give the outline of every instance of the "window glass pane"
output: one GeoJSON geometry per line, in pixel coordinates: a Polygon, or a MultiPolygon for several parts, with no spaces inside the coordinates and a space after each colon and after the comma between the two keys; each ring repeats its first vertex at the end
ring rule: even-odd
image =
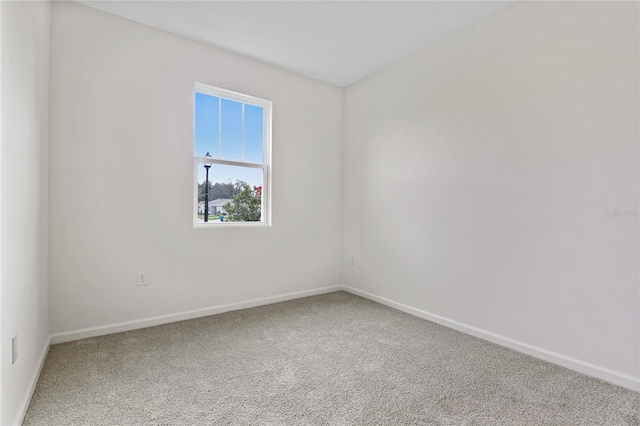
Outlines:
{"type": "Polygon", "coordinates": [[[218,124],[219,98],[200,93],[196,93],[195,102],[195,154],[204,156],[208,151],[213,156],[217,156],[218,150],[218,124]]]}
{"type": "MultiPolygon", "coordinates": [[[[208,203],[209,222],[221,222],[220,216],[223,216],[223,221],[230,222],[242,222],[261,221],[261,196],[263,180],[263,169],[258,169],[226,165],[214,164],[209,168],[208,203]]],[[[198,163],[198,222],[204,222],[204,215],[206,195],[206,169],[203,163],[198,163]]]]}
{"type": "Polygon", "coordinates": [[[221,157],[226,159],[235,160],[241,160],[242,156],[242,103],[229,100],[223,98],[221,104],[222,111],[221,120],[221,157]]]}
{"type": "Polygon", "coordinates": [[[244,161],[259,163],[263,163],[263,153],[264,119],[263,108],[261,107],[245,104],[244,135],[244,161]]]}

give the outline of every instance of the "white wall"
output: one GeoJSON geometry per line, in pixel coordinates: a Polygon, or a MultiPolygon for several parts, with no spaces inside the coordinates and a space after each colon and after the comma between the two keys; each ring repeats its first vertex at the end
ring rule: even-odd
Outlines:
{"type": "Polygon", "coordinates": [[[23,413],[49,340],[49,324],[47,274],[48,161],[49,49],[50,4],[46,2],[2,2],[1,27],[1,118],[2,122],[0,178],[2,195],[0,231],[1,335],[1,424],[11,424],[18,421],[23,413]],[[11,360],[11,337],[18,335],[18,359],[13,366],[11,360]]]}
{"type": "Polygon", "coordinates": [[[639,109],[638,2],[520,2],[487,20],[349,87],[345,94],[344,221],[343,269],[346,284],[406,305],[627,376],[639,377],[639,276],[638,217],[605,217],[605,209],[638,209],[639,109]]]}
{"type": "Polygon", "coordinates": [[[53,8],[52,25],[50,187],[50,302],[52,334],[169,314],[339,284],[341,273],[342,149],[342,89],[187,40],[79,5],[56,2],[53,8]],[[193,81],[241,92],[273,101],[273,227],[266,228],[192,229],[193,183],[193,81]],[[148,272],[150,286],[136,287],[136,271],[148,272]]]}

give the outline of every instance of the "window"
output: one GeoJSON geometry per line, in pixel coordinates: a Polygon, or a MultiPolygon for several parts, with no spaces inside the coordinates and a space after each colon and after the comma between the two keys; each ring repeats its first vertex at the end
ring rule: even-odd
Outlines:
{"type": "Polygon", "coordinates": [[[195,169],[194,208],[194,226],[232,226],[238,224],[249,226],[268,226],[271,222],[270,214],[271,172],[271,102],[250,96],[202,84],[195,83],[195,101],[194,162],[195,169]]]}

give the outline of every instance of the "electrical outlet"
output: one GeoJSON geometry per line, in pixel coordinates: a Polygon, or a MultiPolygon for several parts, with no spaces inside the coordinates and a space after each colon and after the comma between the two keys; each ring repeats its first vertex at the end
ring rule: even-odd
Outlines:
{"type": "Polygon", "coordinates": [[[139,272],[137,275],[137,285],[140,286],[146,286],[148,283],[148,277],[146,273],[144,272],[139,272]]]}
{"type": "Polygon", "coordinates": [[[12,366],[17,360],[18,356],[17,335],[12,338],[12,366]]]}

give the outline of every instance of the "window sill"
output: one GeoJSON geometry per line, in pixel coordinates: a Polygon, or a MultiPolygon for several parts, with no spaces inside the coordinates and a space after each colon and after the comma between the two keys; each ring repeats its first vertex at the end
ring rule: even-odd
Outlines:
{"type": "Polygon", "coordinates": [[[194,223],[192,228],[246,228],[267,227],[271,227],[271,224],[266,222],[210,222],[206,223],[194,223]]]}

